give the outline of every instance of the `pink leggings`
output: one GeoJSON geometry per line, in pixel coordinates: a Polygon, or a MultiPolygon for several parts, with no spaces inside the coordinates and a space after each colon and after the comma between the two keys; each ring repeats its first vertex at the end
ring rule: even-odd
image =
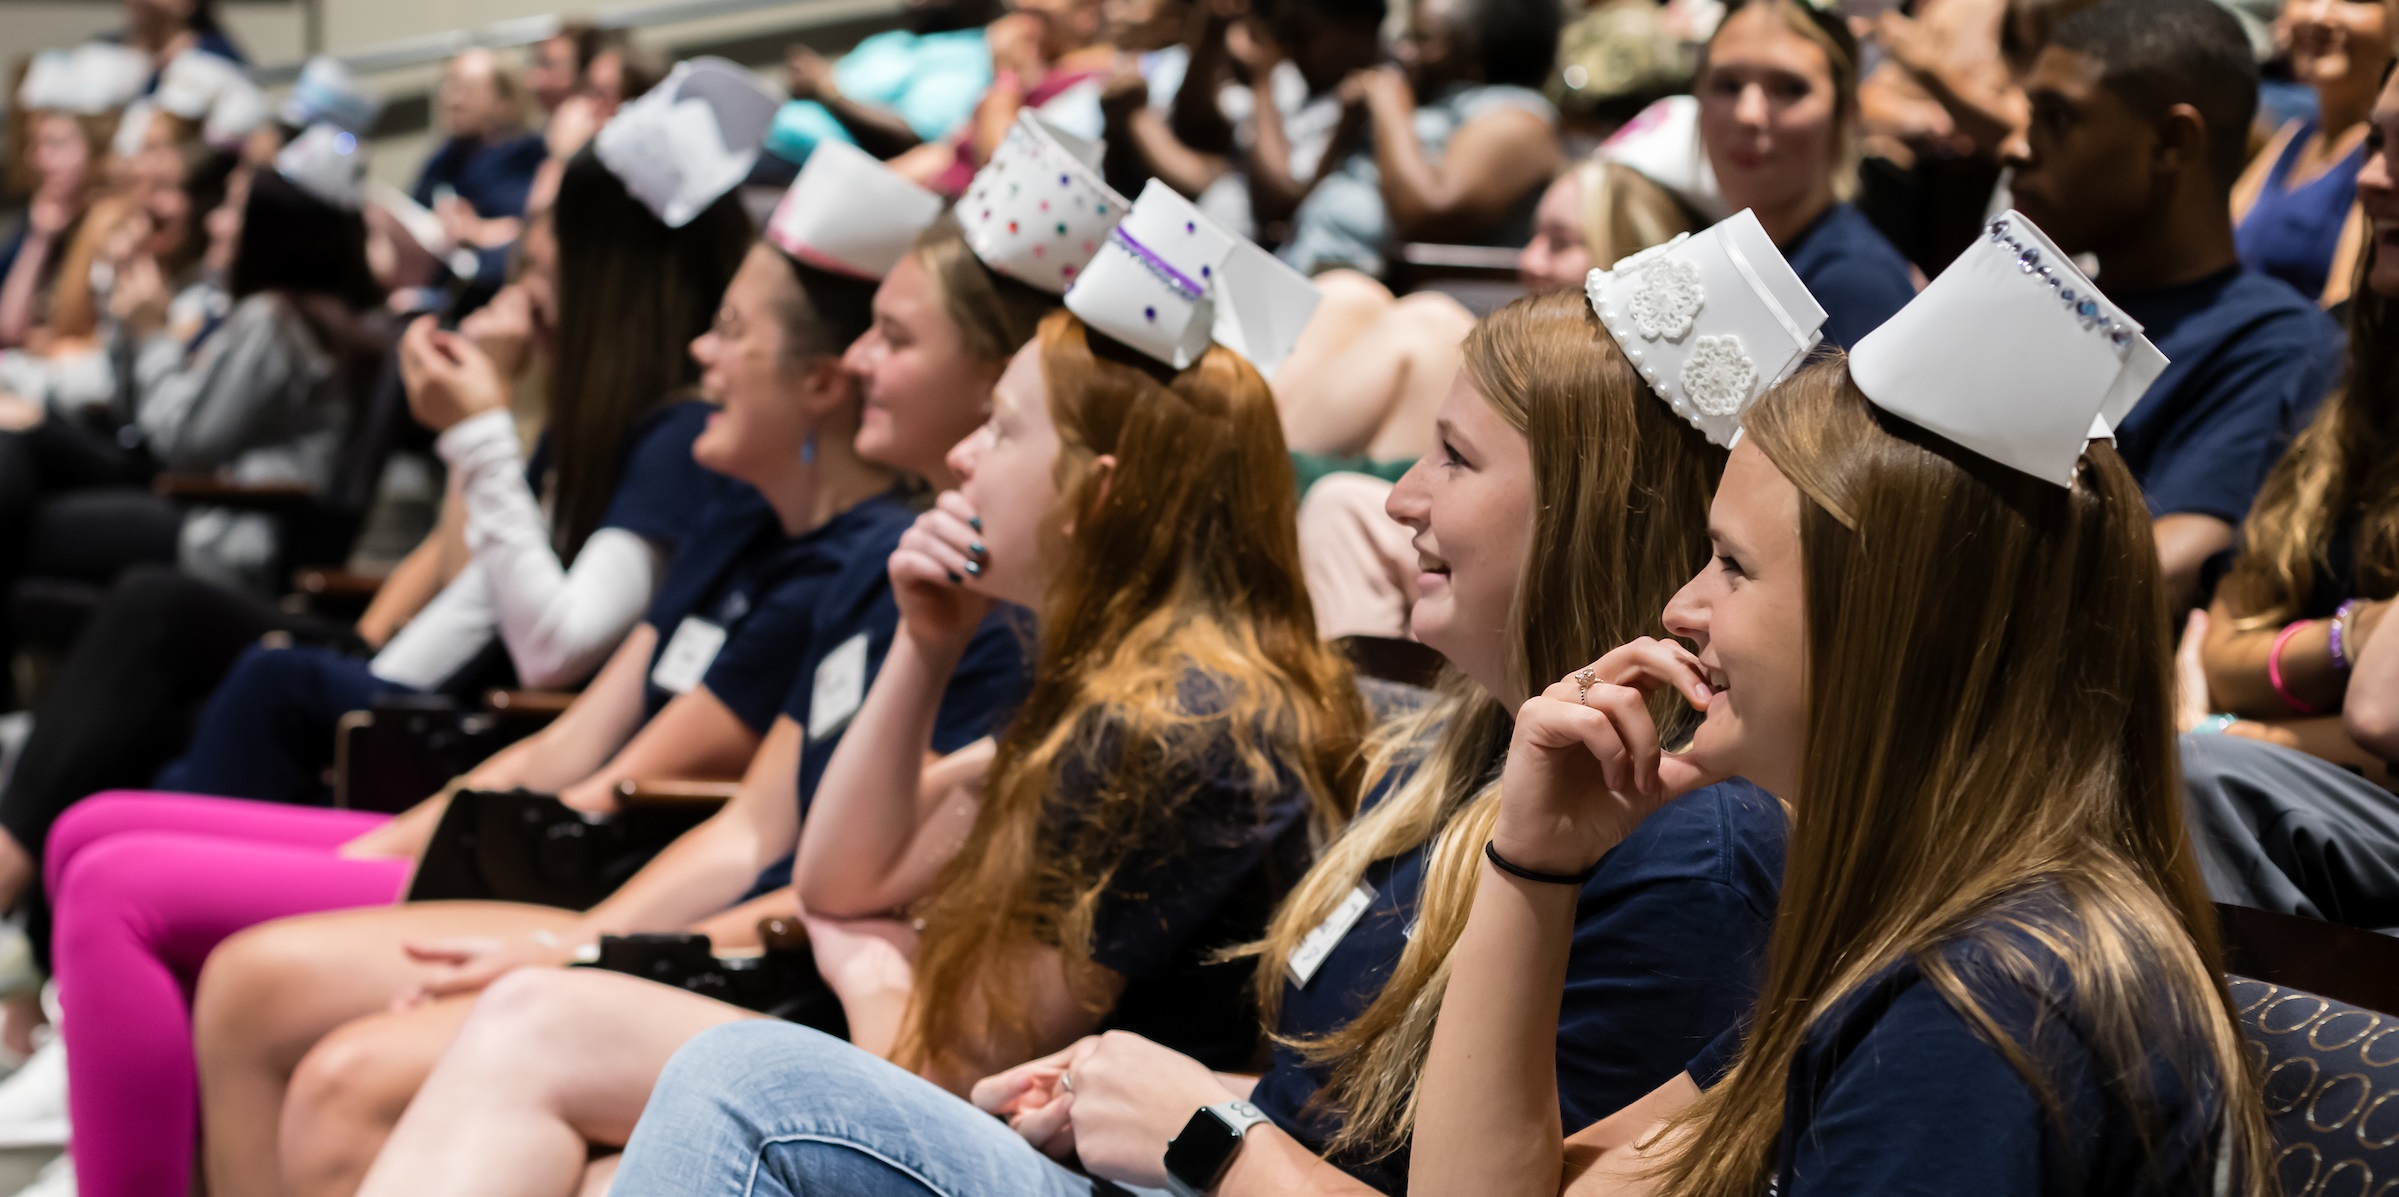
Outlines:
{"type": "Polygon", "coordinates": [[[88,798],[61,816],[48,839],[44,878],[56,912],[54,956],[68,1060],[72,1145],[79,1191],[87,1197],[151,1197],[188,1192],[197,1136],[197,1079],[189,1007],[202,965],[218,943],[247,927],[298,914],[389,903],[399,897],[410,867],[407,861],[343,859],[333,849],[387,821],[388,816],[220,798],[117,791],[88,798]]]}

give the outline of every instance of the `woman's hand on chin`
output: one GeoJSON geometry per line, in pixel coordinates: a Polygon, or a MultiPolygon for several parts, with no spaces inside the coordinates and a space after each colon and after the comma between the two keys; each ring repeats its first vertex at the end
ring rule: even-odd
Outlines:
{"type": "Polygon", "coordinates": [[[977,515],[971,503],[955,491],[941,493],[934,508],[919,516],[889,560],[889,570],[903,630],[925,647],[962,650],[994,602],[974,589],[987,564],[988,553],[980,538],[977,515]]]}
{"type": "Polygon", "coordinates": [[[1722,778],[1690,758],[1665,752],[1647,703],[1651,695],[1671,687],[1704,713],[1712,696],[1704,668],[1677,642],[1644,638],[1619,648],[1525,703],[1517,715],[1511,748],[1501,781],[1502,807],[1493,838],[1497,851],[1511,863],[1535,871],[1573,874],[1589,868],[1665,802],[1722,778]]]}

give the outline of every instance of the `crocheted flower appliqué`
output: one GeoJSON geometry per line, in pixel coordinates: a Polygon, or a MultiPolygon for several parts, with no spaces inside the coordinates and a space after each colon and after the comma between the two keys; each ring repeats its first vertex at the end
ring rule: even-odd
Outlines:
{"type": "Polygon", "coordinates": [[[1656,261],[1642,268],[1627,305],[1635,327],[1643,338],[1677,340],[1689,333],[1705,299],[1698,266],[1686,260],[1677,258],[1656,261]]]}
{"type": "Polygon", "coordinates": [[[1680,382],[1687,398],[1702,414],[1710,416],[1729,416],[1737,414],[1748,396],[1756,376],[1754,365],[1737,334],[1698,337],[1680,372],[1680,382]]]}

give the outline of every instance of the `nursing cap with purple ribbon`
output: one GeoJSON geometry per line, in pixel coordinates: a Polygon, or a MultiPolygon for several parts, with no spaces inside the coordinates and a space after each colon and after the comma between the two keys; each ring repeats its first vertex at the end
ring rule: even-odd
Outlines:
{"type": "Polygon", "coordinates": [[[1242,354],[1266,377],[1286,358],[1318,303],[1319,292],[1307,279],[1259,247],[1211,222],[1187,199],[1153,178],[1066,295],[1065,306],[1090,326],[1178,370],[1188,367],[1213,343],[1242,354]]]}

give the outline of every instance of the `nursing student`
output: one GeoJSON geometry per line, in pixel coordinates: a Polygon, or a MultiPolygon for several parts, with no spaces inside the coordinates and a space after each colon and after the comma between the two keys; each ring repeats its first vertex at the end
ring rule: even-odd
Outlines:
{"type": "MultiPolygon", "coordinates": [[[[1255,954],[1277,1048],[1263,1076],[1229,1076],[1139,1035],[1105,1034],[976,1085],[977,1112],[874,1062],[788,1027],[732,1026],[699,1038],[667,1070],[617,1183],[632,1193],[687,1191],[754,1176],[757,1191],[933,1192],[1091,1193],[1115,1184],[1223,1193],[1404,1192],[1420,1072],[1444,989],[1459,982],[1451,957],[1500,797],[1491,782],[1505,754],[1513,707],[1543,669],[1633,627],[1705,558],[1704,511],[1740,406],[1804,354],[1823,315],[1746,215],[1667,256],[1701,277],[1715,300],[1692,325],[1642,329],[1618,309],[1642,284],[1601,282],[1612,318],[1572,292],[1528,297],[1485,319],[1467,343],[1464,374],[1440,413],[1441,448],[1398,483],[1391,514],[1412,528],[1422,561],[1422,633],[1454,666],[1433,707],[1382,731],[1370,756],[1367,807],[1285,903],[1255,954]],[[1754,356],[1746,383],[1701,383],[1702,411],[1670,337],[1743,338],[1754,356]],[[1772,291],[1750,289],[1722,245],[1733,239],[1772,291]]],[[[1783,811],[1770,795],[1731,782],[1676,802],[1621,855],[1581,879],[1556,1057],[1558,1107],[1579,1121],[1679,1070],[1679,1050],[1713,1038],[1747,1008],[1780,869],[1783,811]]]]}
{"type": "MultiPolygon", "coordinates": [[[[211,1160],[265,1160],[297,1192],[350,1192],[483,985],[522,966],[561,965],[602,934],[698,928],[729,944],[747,937],[761,911],[741,905],[761,867],[788,856],[838,739],[829,734],[799,745],[796,790],[791,761],[753,760],[741,797],[582,919],[518,907],[407,907],[290,921],[229,944],[203,981],[199,1013],[204,1085],[213,1112],[223,1092],[266,1113],[211,1144],[211,1160]],[[443,937],[486,936],[412,961],[404,949],[443,937]],[[382,1017],[386,1004],[409,995],[429,999],[382,1017]],[[328,979],[364,980],[346,990],[328,979]]],[[[947,451],[986,417],[994,382],[1077,267],[1065,248],[1104,237],[1122,205],[1059,144],[1029,125],[992,169],[1048,179],[1064,172],[1073,185],[1022,196],[1019,209],[934,218],[939,203],[847,147],[829,147],[797,183],[749,268],[774,279],[768,264],[817,263],[861,274],[888,271],[873,295],[872,324],[847,349],[842,364],[859,390],[856,455],[941,485],[955,483],[947,451]],[[1071,190],[1092,202],[1057,206],[1069,229],[1028,242],[989,236],[1071,190]]],[[[1023,687],[1018,632],[995,619],[979,623],[941,701],[931,744],[944,754],[966,747],[1007,716],[1023,687]]],[[[882,659],[898,617],[882,567],[904,528],[885,528],[883,538],[849,552],[830,587],[873,596],[863,614],[820,602],[819,621],[870,619],[866,682],[882,659]]],[[[815,711],[814,664],[794,675],[782,736],[850,723],[815,711]]],[[[818,635],[818,651],[838,649],[856,632],[818,635]]]]}
{"type": "Polygon", "coordinates": [[[1886,1194],[2265,1193],[2275,1151],[2223,977],[2214,919],[2181,821],[2164,596],[2139,488],[2104,434],[2164,368],[2164,359],[2029,220],[2008,212],[1917,300],[1844,359],[1809,366],[1752,408],[1709,514],[1713,557],[1663,611],[1667,639],[1635,639],[1558,680],[1521,710],[1477,895],[1425,1072],[1412,1191],[1425,1193],[1886,1194]],[[1559,1144],[1550,1060],[1572,890],[1556,882],[1622,850],[1672,796],[1728,773],[1749,777],[1789,799],[1791,851],[1755,1013],[1664,1086],[1559,1144]],[[1670,692],[1706,714],[1688,748],[1668,752],[1647,703],[1670,692]]]}
{"type": "MultiPolygon", "coordinates": [[[[1266,380],[1240,354],[1190,337],[1196,307],[1187,292],[1163,290],[1156,268],[1183,282],[1220,275],[1242,290],[1219,292],[1261,357],[1278,358],[1271,321],[1308,308],[1308,284],[1258,251],[1201,225],[1189,202],[1155,182],[1000,382],[989,423],[950,455],[960,481],[904,540],[890,567],[904,611],[901,636],[803,829],[794,887],[809,914],[857,929],[898,912],[922,923],[886,925],[897,959],[871,987],[838,982],[856,1047],[807,1033],[861,1059],[889,1056],[937,1094],[1106,1026],[1139,1027],[1218,1067],[1237,1067],[1257,1050],[1257,1028],[1242,999],[1249,968],[1217,957],[1261,933],[1275,899],[1305,870],[1309,847],[1347,820],[1365,709],[1346,666],[1315,634],[1298,573],[1286,457],[1266,380]],[[976,760],[925,765],[927,719],[962,640],[995,597],[1036,610],[1036,669],[1025,707],[976,760]],[[1272,303],[1239,310],[1263,291],[1272,303]]],[[[742,1013],[615,980],[624,1016],[580,1039],[521,1046],[540,1016],[495,990],[410,1111],[363,1192],[575,1192],[588,1148],[624,1143],[659,1069],[682,1040],[742,1013]],[[643,1065],[602,1074],[571,1058],[630,1033],[650,1042],[643,1065]],[[557,1082],[492,1081],[528,1069],[557,1082]]]]}

